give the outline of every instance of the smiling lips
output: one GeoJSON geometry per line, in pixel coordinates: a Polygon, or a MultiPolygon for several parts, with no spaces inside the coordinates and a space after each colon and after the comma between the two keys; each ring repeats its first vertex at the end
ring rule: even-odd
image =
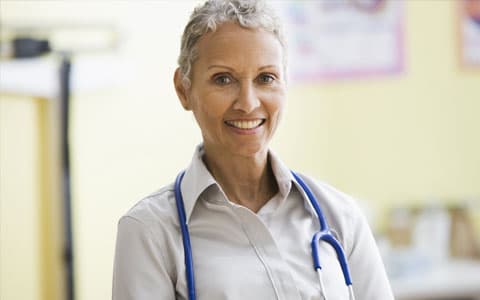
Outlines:
{"type": "Polygon", "coordinates": [[[231,120],[225,121],[225,125],[226,124],[231,127],[242,130],[251,130],[260,127],[265,121],[265,119],[257,119],[255,120],[231,120]]]}

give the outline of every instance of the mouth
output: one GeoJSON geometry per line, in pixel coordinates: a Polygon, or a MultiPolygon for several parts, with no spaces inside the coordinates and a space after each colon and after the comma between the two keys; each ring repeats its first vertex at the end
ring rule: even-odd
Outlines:
{"type": "Polygon", "coordinates": [[[242,130],[251,130],[257,128],[261,126],[265,123],[266,119],[256,119],[254,120],[230,120],[224,121],[225,124],[231,127],[242,130]]]}

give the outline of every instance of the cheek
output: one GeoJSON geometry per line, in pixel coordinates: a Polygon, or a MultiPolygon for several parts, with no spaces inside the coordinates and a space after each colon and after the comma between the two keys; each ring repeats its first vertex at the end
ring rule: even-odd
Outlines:
{"type": "Polygon", "coordinates": [[[278,95],[277,94],[275,98],[274,96],[270,101],[267,101],[266,106],[268,107],[266,107],[271,117],[275,118],[275,121],[278,122],[284,111],[286,103],[286,98],[285,94],[282,93],[278,95]]]}
{"type": "Polygon", "coordinates": [[[227,101],[221,101],[225,99],[214,94],[211,93],[207,95],[200,95],[200,97],[195,97],[192,106],[194,115],[201,127],[206,127],[211,128],[220,126],[223,122],[223,117],[225,112],[228,108],[226,107],[227,101]]]}

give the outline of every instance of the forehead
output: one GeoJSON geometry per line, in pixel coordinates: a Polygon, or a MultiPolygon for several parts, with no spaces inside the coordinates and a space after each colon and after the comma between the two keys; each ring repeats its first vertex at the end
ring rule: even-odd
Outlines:
{"type": "Polygon", "coordinates": [[[197,60],[199,64],[204,66],[210,64],[221,63],[226,64],[232,67],[248,65],[254,67],[265,65],[273,65],[281,68],[283,64],[283,49],[280,43],[274,34],[258,27],[258,29],[245,28],[235,23],[228,22],[220,25],[215,32],[209,32],[200,38],[197,45],[197,60]]]}

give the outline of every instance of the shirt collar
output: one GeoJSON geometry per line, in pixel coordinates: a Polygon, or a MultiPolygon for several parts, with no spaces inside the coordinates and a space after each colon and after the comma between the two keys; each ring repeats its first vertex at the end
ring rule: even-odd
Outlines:
{"type": "Polygon", "coordinates": [[[210,186],[217,183],[213,177],[206,167],[204,163],[202,158],[204,154],[203,144],[197,145],[197,147],[190,164],[186,171],[181,184],[181,190],[183,198],[186,218],[188,223],[194,207],[197,200],[203,191],[210,186]]]}
{"type": "Polygon", "coordinates": [[[296,188],[303,198],[304,206],[313,216],[316,216],[316,212],[307,195],[303,189],[293,176],[290,169],[280,160],[274,152],[270,150],[269,153],[270,161],[274,175],[276,178],[282,200],[286,199],[292,188],[292,181],[295,188],[296,188]]]}
{"type": "MultiPolygon", "coordinates": [[[[186,218],[188,223],[195,205],[200,196],[206,189],[212,185],[218,185],[216,181],[208,170],[202,158],[204,154],[203,143],[197,146],[191,162],[184,175],[181,185],[181,190],[183,198],[186,218]]],[[[290,169],[284,164],[272,150],[269,150],[269,157],[273,173],[277,181],[278,186],[281,199],[287,199],[292,187],[292,181],[302,195],[304,199],[304,203],[308,210],[312,212],[313,208],[305,193],[301,187],[296,181],[291,173],[290,169]]],[[[218,186],[220,191],[222,187],[218,186]]]]}
{"type": "Polygon", "coordinates": [[[292,180],[295,181],[290,171],[272,150],[269,150],[269,156],[270,162],[274,176],[276,179],[280,194],[282,199],[286,198],[290,191],[292,184],[292,180]]]}

